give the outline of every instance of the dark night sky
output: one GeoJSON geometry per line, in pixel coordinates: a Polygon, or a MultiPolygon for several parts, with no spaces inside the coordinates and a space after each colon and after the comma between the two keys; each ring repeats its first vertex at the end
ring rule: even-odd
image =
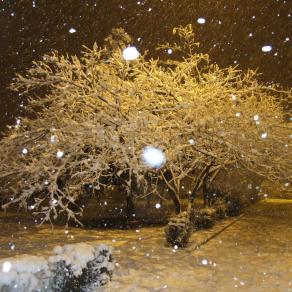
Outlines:
{"type": "Polygon", "coordinates": [[[0,132],[8,124],[14,123],[17,116],[24,114],[25,101],[15,93],[11,93],[7,88],[15,73],[23,73],[30,65],[32,61],[40,58],[43,54],[55,49],[71,54],[79,54],[83,44],[89,46],[96,42],[101,45],[104,37],[108,35],[113,27],[123,27],[133,36],[140,51],[148,49],[150,55],[155,53],[154,49],[157,44],[171,40],[171,31],[174,26],[192,23],[197,34],[197,38],[201,45],[201,50],[210,54],[213,60],[222,66],[238,63],[242,69],[251,68],[258,68],[263,73],[262,80],[266,82],[276,82],[285,87],[292,87],[292,0],[192,0],[123,0],[0,0],[0,25],[1,29],[0,40],[0,85],[0,132]],[[272,50],[267,53],[262,52],[262,47],[266,45],[272,46],[272,50]],[[206,18],[206,24],[200,24],[196,22],[199,17],[206,18]],[[74,28],[77,32],[69,33],[70,28],[74,28]]]}

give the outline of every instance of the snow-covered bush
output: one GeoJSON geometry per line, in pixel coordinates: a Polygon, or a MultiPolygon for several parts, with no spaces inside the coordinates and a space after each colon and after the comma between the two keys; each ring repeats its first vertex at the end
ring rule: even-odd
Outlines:
{"type": "Polygon", "coordinates": [[[32,210],[45,221],[57,219],[60,214],[79,222],[79,216],[83,210],[81,202],[86,196],[96,194],[115,185],[120,185],[124,190],[121,194],[130,203],[133,196],[157,195],[162,200],[167,198],[157,187],[163,183],[168,189],[179,213],[181,208],[180,203],[181,182],[187,177],[193,184],[189,197],[189,212],[200,189],[207,190],[213,183],[217,175],[225,170],[226,176],[233,169],[250,172],[274,180],[291,181],[292,171],[290,164],[292,154],[290,149],[291,127],[287,121],[288,111],[284,111],[282,101],[291,102],[291,92],[282,91],[275,85],[267,86],[258,82],[256,71],[242,72],[236,67],[221,68],[210,62],[208,55],[200,53],[191,26],[174,28],[177,43],[163,45],[158,48],[163,51],[171,48],[173,53],[168,60],[148,59],[146,54],[136,54],[136,59],[126,60],[123,54],[125,48],[133,45],[131,38],[120,29],[114,30],[112,35],[106,39],[104,47],[85,48],[81,56],[63,56],[56,52],[46,55],[22,76],[18,75],[11,86],[13,90],[29,97],[28,110],[35,119],[22,118],[6,134],[0,142],[0,183],[5,207],[15,204],[32,210]],[[144,153],[150,149],[156,149],[148,162],[149,155],[144,153]]]}
{"type": "Polygon", "coordinates": [[[113,272],[114,266],[112,255],[112,250],[108,246],[102,245],[97,246],[83,243],[67,245],[63,247],[58,246],[54,248],[54,255],[48,258],[41,256],[35,256],[25,255],[4,259],[0,261],[0,266],[3,270],[0,270],[0,291],[89,291],[94,288],[107,284],[110,280],[113,272]]]}
{"type": "Polygon", "coordinates": [[[172,246],[183,247],[187,246],[188,242],[193,230],[193,227],[187,212],[181,212],[181,213],[177,215],[174,217],[170,218],[169,222],[165,228],[165,233],[166,237],[167,245],[172,246]]]}

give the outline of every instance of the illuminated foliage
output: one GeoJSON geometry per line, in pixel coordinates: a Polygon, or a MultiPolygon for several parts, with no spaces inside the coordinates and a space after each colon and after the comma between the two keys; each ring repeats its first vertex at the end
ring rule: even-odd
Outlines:
{"type": "Polygon", "coordinates": [[[95,44],[92,49],[85,48],[81,56],[62,56],[55,52],[34,63],[25,76],[18,75],[11,88],[20,93],[30,96],[28,110],[37,117],[33,119],[23,118],[16,126],[11,128],[0,143],[0,176],[5,207],[15,203],[43,214],[43,221],[54,219],[64,212],[69,219],[77,220],[83,208],[78,202],[85,194],[85,188],[97,193],[115,184],[123,185],[126,197],[153,194],[163,196],[157,187],[163,183],[170,189],[174,202],[180,212],[180,183],[187,177],[193,181],[193,189],[189,199],[189,210],[197,193],[207,182],[211,185],[216,176],[223,170],[234,168],[244,171],[248,170],[269,179],[291,181],[290,151],[291,129],[287,120],[288,113],[283,111],[282,100],[291,101],[291,92],[280,91],[274,86],[266,86],[258,82],[254,71],[241,72],[237,67],[220,68],[210,62],[208,55],[196,52],[199,44],[195,42],[192,26],[174,28],[174,33],[178,40],[174,45],[167,44],[159,47],[160,50],[172,50],[171,58],[167,61],[147,59],[147,55],[136,55],[137,59],[128,61],[123,58],[123,50],[132,44],[131,38],[121,29],[117,29],[106,39],[103,49],[95,44]],[[166,158],[162,165],[152,167],[143,160],[143,151],[150,146],[163,152],[166,158]]]}

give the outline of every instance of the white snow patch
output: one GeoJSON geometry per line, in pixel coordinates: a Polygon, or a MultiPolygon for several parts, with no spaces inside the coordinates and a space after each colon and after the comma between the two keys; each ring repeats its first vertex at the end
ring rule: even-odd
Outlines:
{"type": "Polygon", "coordinates": [[[2,271],[6,273],[7,273],[11,270],[12,266],[12,265],[10,261],[5,261],[2,265],[2,271]]]}
{"type": "Polygon", "coordinates": [[[44,257],[38,256],[31,256],[24,255],[13,258],[7,259],[3,262],[0,261],[2,265],[2,272],[0,272],[0,289],[4,286],[12,287],[16,285],[20,290],[16,291],[37,291],[42,285],[39,275],[41,272],[47,279],[50,275],[47,262],[44,257]],[[8,266],[7,261],[11,264],[8,266]],[[6,271],[3,271],[5,267],[6,271]]]}
{"type": "MultiPolygon", "coordinates": [[[[105,268],[108,272],[114,270],[114,263],[110,260],[110,256],[112,253],[112,249],[105,245],[95,245],[83,243],[76,244],[60,246],[56,246],[53,251],[54,255],[48,258],[41,256],[22,255],[10,258],[0,260],[0,266],[3,268],[0,271],[0,291],[17,291],[21,292],[32,291],[54,291],[50,289],[54,276],[56,265],[63,261],[70,267],[70,271],[77,277],[81,275],[89,262],[94,260],[97,264],[92,269],[101,269],[105,268]],[[107,251],[107,255],[105,255],[104,251],[107,251]]],[[[100,279],[96,279],[96,286],[101,281],[107,280],[105,274],[101,274],[100,279]]]]}

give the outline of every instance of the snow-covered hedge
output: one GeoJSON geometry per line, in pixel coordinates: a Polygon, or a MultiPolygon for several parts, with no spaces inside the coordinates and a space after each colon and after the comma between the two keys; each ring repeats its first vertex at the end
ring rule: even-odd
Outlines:
{"type": "Polygon", "coordinates": [[[96,287],[104,285],[110,281],[114,267],[111,248],[105,245],[93,245],[82,243],[79,244],[59,246],[55,247],[53,251],[53,255],[48,258],[41,256],[22,255],[12,258],[8,258],[0,260],[0,291],[89,291],[96,287]]]}

